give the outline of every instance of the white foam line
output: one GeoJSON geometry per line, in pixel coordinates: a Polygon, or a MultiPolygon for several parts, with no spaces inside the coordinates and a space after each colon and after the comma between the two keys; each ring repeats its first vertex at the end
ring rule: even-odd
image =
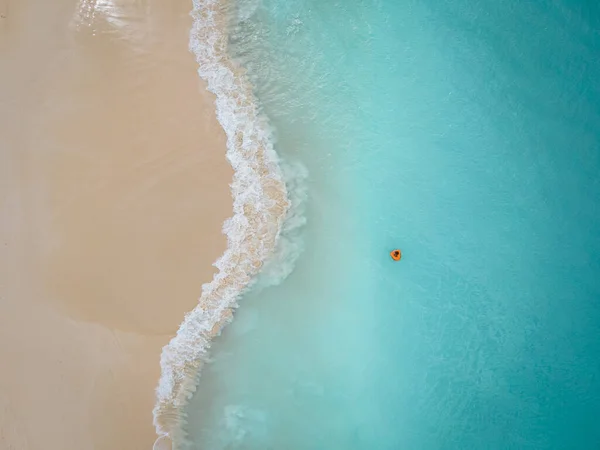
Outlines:
{"type": "Polygon", "coordinates": [[[159,438],[155,444],[155,449],[168,448],[168,441],[172,441],[173,449],[180,449],[188,444],[185,428],[186,414],[184,409],[196,389],[201,368],[205,362],[211,341],[231,319],[239,297],[252,283],[268,256],[274,251],[283,222],[290,205],[277,156],[273,148],[270,130],[264,118],[260,116],[251,86],[243,70],[232,63],[227,54],[226,15],[220,0],[193,0],[193,24],[190,36],[190,48],[196,55],[200,76],[208,83],[208,89],[216,95],[216,116],[227,134],[227,157],[234,170],[232,189],[234,216],[225,222],[223,229],[228,241],[227,250],[215,264],[219,270],[211,282],[202,286],[202,294],[196,307],[187,314],[176,335],[163,349],[161,357],[161,376],[157,390],[157,402],[154,409],[154,422],[159,438]]]}

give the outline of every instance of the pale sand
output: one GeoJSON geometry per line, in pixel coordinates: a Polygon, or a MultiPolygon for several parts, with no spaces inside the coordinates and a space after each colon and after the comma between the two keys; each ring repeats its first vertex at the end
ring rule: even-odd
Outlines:
{"type": "Polygon", "coordinates": [[[210,264],[223,252],[226,243],[221,231],[223,220],[231,214],[230,168],[225,159],[225,137],[214,116],[213,97],[204,91],[196,72],[196,64],[188,49],[190,0],[0,0],[0,449],[22,450],[121,450],[150,449],[156,437],[151,420],[161,347],[166,344],[214,271],[210,264]]]}

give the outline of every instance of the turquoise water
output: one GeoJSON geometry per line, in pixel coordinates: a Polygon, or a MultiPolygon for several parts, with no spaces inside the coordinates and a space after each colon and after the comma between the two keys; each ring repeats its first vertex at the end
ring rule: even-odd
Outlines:
{"type": "Polygon", "coordinates": [[[231,27],[231,51],[248,70],[264,110],[276,132],[278,151],[287,162],[302,162],[310,173],[302,242],[304,249],[293,273],[279,285],[255,290],[244,296],[234,321],[212,347],[213,362],[204,369],[198,390],[188,408],[188,431],[196,449],[351,449],[600,449],[600,176],[600,8],[597,3],[568,1],[376,0],[246,0],[237,2],[231,27]],[[396,246],[403,250],[403,261],[394,264],[387,253],[396,246]]]}

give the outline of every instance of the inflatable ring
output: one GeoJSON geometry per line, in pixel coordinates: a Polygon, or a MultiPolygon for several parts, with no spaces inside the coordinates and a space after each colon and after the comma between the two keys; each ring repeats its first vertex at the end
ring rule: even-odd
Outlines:
{"type": "Polygon", "coordinates": [[[396,250],[392,250],[390,253],[391,258],[395,261],[400,261],[402,257],[402,254],[400,250],[398,249],[394,249],[396,250]]]}

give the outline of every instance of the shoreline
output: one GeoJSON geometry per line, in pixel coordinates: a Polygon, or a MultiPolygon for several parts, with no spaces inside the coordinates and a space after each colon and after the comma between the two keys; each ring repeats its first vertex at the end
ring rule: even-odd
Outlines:
{"type": "Polygon", "coordinates": [[[204,284],[198,304],[185,318],[176,335],[164,348],[161,357],[161,376],[157,390],[157,400],[154,410],[154,422],[158,436],[154,450],[185,447],[188,443],[187,433],[183,428],[186,422],[185,408],[198,384],[201,370],[206,360],[211,341],[232,319],[238,298],[252,285],[264,263],[274,252],[290,204],[278,157],[273,148],[270,131],[264,117],[260,116],[250,82],[246,78],[244,70],[236,66],[227,55],[226,19],[229,12],[223,0],[193,0],[194,7],[192,13],[193,23],[190,35],[190,49],[195,53],[200,77],[207,82],[208,90],[216,95],[216,109],[217,117],[227,136],[227,158],[235,172],[231,188],[235,214],[225,222],[223,229],[228,241],[227,250],[214,264],[219,270],[210,283],[204,284]]]}
{"type": "Polygon", "coordinates": [[[187,0],[165,5],[155,0],[98,2],[93,0],[61,0],[58,5],[36,0],[20,2],[0,1],[0,10],[11,13],[0,24],[0,81],[0,141],[6,150],[0,156],[0,308],[0,354],[6,369],[0,377],[0,446],[16,449],[149,449],[157,438],[151,420],[161,349],[175,333],[183,315],[195,306],[201,284],[215,273],[212,263],[227,247],[221,230],[224,219],[231,215],[230,183],[232,171],[225,158],[225,136],[215,117],[214,98],[197,77],[195,63],[187,47],[191,22],[187,0]]]}

